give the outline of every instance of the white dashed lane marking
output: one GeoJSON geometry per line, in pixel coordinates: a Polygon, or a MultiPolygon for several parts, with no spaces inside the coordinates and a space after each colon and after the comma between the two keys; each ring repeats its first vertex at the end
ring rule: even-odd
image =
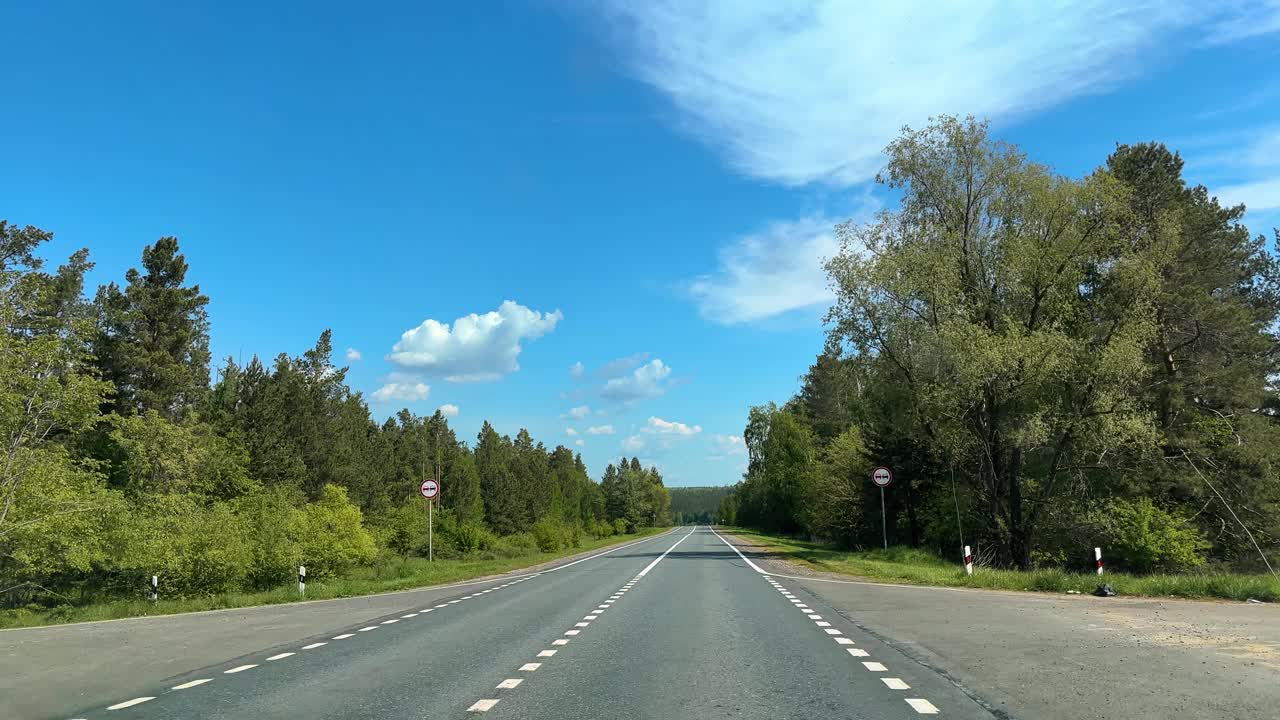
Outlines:
{"type": "Polygon", "coordinates": [[[581,631],[576,629],[573,629],[569,630],[564,633],[565,635],[574,636],[578,635],[581,631]]]}
{"type": "Polygon", "coordinates": [[[846,637],[839,637],[835,638],[836,642],[841,645],[853,645],[854,641],[846,637]]]}
{"type": "Polygon", "coordinates": [[[564,638],[560,638],[552,641],[553,645],[561,646],[569,644],[569,639],[564,638]]]}
{"type": "Polygon", "coordinates": [[[377,628],[376,626],[366,626],[368,627],[361,628],[356,632],[366,632],[374,630],[378,629],[377,628]]]}
{"type": "Polygon", "coordinates": [[[417,613],[410,613],[405,615],[401,616],[401,619],[407,619],[415,617],[419,614],[417,613]]]}
{"type": "Polygon", "coordinates": [[[182,690],[187,689],[210,682],[212,678],[203,678],[201,679],[193,680],[179,685],[173,686],[171,690],[182,690]]]}
{"type": "Polygon", "coordinates": [[[333,636],[332,640],[340,640],[349,638],[355,635],[352,633],[345,633],[334,637],[333,636]]]}
{"type": "Polygon", "coordinates": [[[882,682],[890,689],[897,690],[905,690],[910,689],[910,686],[905,682],[899,678],[891,677],[887,677],[885,678],[881,678],[882,682]]]}
{"type": "Polygon", "coordinates": [[[866,651],[858,648],[850,648],[848,651],[851,656],[858,657],[867,657],[870,655],[866,651]]]}
{"type": "Polygon", "coordinates": [[[865,661],[862,663],[867,670],[873,672],[886,672],[887,670],[886,666],[878,662],[869,661],[865,661]]]}
{"type": "Polygon", "coordinates": [[[526,663],[520,667],[519,670],[525,672],[531,672],[535,671],[541,667],[541,663],[526,663]]]}
{"type": "Polygon", "coordinates": [[[309,650],[318,648],[327,644],[326,642],[316,642],[302,647],[303,650],[309,650]]]}
{"type": "Polygon", "coordinates": [[[905,701],[915,710],[921,714],[939,714],[939,709],[926,699],[916,698],[909,698],[905,701]]]}
{"type": "Polygon", "coordinates": [[[224,674],[233,674],[245,671],[253,668],[259,666],[256,664],[247,664],[232,668],[225,671],[224,670],[224,674]]]}
{"type": "Polygon", "coordinates": [[[539,657],[550,657],[554,656],[557,652],[557,650],[549,649],[540,651],[537,655],[539,657]]]}
{"type": "Polygon", "coordinates": [[[266,658],[267,661],[273,661],[283,659],[295,655],[295,653],[291,652],[283,652],[266,658]]]}
{"type": "Polygon", "coordinates": [[[468,708],[468,712],[486,712],[493,708],[499,701],[496,699],[483,699],[478,701],[468,708]]]}
{"type": "Polygon", "coordinates": [[[399,621],[399,619],[391,619],[381,622],[380,624],[384,625],[393,624],[399,621]]]}
{"type": "Polygon", "coordinates": [[[503,680],[500,684],[496,686],[496,689],[513,689],[520,685],[523,681],[523,679],[517,678],[503,680]]]}
{"type": "Polygon", "coordinates": [[[140,697],[110,706],[106,709],[111,710],[116,710],[130,707],[155,699],[153,695],[146,697],[140,697]]]}

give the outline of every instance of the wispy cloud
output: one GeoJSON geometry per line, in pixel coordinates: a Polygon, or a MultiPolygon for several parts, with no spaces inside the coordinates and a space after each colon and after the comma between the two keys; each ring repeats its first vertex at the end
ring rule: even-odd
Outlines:
{"type": "Polygon", "coordinates": [[[741,436],[715,434],[711,436],[713,449],[713,453],[708,459],[715,461],[723,460],[727,457],[747,454],[744,442],[741,436]]]}
{"type": "Polygon", "coordinates": [[[585,405],[584,405],[571,408],[569,411],[561,415],[561,419],[581,419],[587,417],[590,413],[590,407],[585,405]]]}
{"type": "Polygon", "coordinates": [[[730,325],[756,321],[791,311],[826,304],[833,298],[822,265],[824,260],[836,254],[839,249],[834,230],[836,221],[824,216],[793,221],[775,222],[761,232],[740,238],[720,249],[718,266],[715,272],[698,278],[689,284],[689,291],[697,303],[702,316],[714,322],[730,325]]]}
{"type": "Polygon", "coordinates": [[[615,431],[613,426],[609,424],[604,424],[606,425],[592,426],[587,428],[586,433],[590,435],[613,435],[615,431]]]}
{"type": "Polygon", "coordinates": [[[574,437],[578,435],[578,431],[573,427],[569,427],[565,429],[565,434],[571,437],[574,437]]]}
{"type": "Polygon", "coordinates": [[[578,378],[582,377],[585,371],[585,367],[581,361],[577,361],[569,368],[569,373],[572,378],[578,378]]]}
{"type": "Polygon", "coordinates": [[[380,402],[385,402],[393,400],[404,401],[419,401],[427,399],[431,388],[423,383],[413,383],[391,382],[383,385],[372,393],[373,399],[380,402]]]}
{"type": "Polygon", "coordinates": [[[1280,209],[1280,177],[1274,177],[1263,180],[1216,187],[1213,191],[1223,205],[1245,204],[1250,213],[1280,209]]]}
{"type": "Polygon", "coordinates": [[[345,352],[345,357],[348,362],[354,362],[362,360],[362,353],[357,349],[349,347],[345,352]]]}
{"type": "Polygon", "coordinates": [[[1050,107],[1078,96],[1107,90],[1149,67],[1145,51],[1185,44],[1186,36],[1220,44],[1280,30],[1278,0],[1208,4],[1195,0],[1082,0],[1078,2],[1008,3],[1001,0],[949,3],[914,0],[876,4],[829,0],[776,0],[772,2],[701,3],[682,0],[615,1],[588,5],[605,19],[635,75],[665,95],[676,109],[682,127],[721,152],[742,173],[792,186],[817,182],[843,187],[869,179],[880,165],[882,149],[904,124],[921,125],[932,115],[959,110],[999,120],[1050,107]]]}
{"type": "Polygon", "coordinates": [[[650,352],[639,352],[634,354],[609,361],[594,370],[592,374],[601,379],[610,379],[622,376],[638,366],[648,359],[650,352]]]}
{"type": "Polygon", "coordinates": [[[639,435],[631,435],[624,439],[621,444],[622,449],[627,452],[637,452],[645,447],[645,439],[639,435]]]}
{"type": "Polygon", "coordinates": [[[695,425],[690,426],[684,423],[665,420],[652,415],[648,420],[643,432],[662,434],[668,434],[684,436],[694,435],[702,431],[701,426],[695,425]]]}

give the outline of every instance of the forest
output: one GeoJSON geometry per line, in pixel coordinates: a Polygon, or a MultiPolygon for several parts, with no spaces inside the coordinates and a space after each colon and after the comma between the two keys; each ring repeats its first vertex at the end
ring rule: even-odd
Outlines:
{"type": "Polygon", "coordinates": [[[303,564],[310,579],[334,578],[386,555],[427,555],[427,512],[417,487],[426,476],[444,479],[434,524],[436,557],[504,557],[574,548],[585,535],[601,538],[670,522],[670,497],[657,470],[624,458],[608,467],[599,483],[590,478],[581,457],[562,445],[549,449],[522,429],[512,439],[485,422],[473,444],[457,436],[441,412],[424,418],[403,410],[381,423],[372,417],[363,396],[346,385],[346,368],[335,366],[329,330],[306,352],[238,364],[228,357],[211,373],[207,304],[174,237],[164,237],[143,249],[139,268],[85,296],[85,274],[93,267],[86,249],[51,269],[39,253],[50,232],[0,221],[0,423],[4,445],[0,466],[0,608],[38,608],[142,596],[152,575],[159,576],[166,597],[187,597],[278,587],[292,581],[303,564]]]}
{"type": "Polygon", "coordinates": [[[1181,156],[1159,143],[1120,145],[1084,178],[1065,177],[990,134],[988,124],[971,118],[940,117],[921,130],[906,128],[889,146],[877,181],[895,203],[868,220],[844,222],[835,229],[841,249],[824,264],[835,299],[825,317],[827,341],[790,400],[751,408],[744,433],[750,461],[743,479],[717,510],[721,521],[865,550],[882,545],[881,492],[869,481],[873,466],[891,467],[895,481],[884,491],[888,543],[925,549],[959,563],[963,545],[972,545],[980,563],[995,567],[1086,569],[1094,564],[1093,548],[1101,546],[1110,566],[1135,572],[1234,571],[1272,572],[1280,555],[1280,421],[1277,416],[1277,262],[1266,236],[1253,236],[1243,223],[1244,206],[1224,207],[1204,187],[1186,182],[1181,156]]]}
{"type": "Polygon", "coordinates": [[[670,488],[672,519],[673,524],[682,525],[702,525],[714,523],[722,500],[731,492],[731,488],[726,486],[706,486],[702,487],[676,487],[670,488]]]}

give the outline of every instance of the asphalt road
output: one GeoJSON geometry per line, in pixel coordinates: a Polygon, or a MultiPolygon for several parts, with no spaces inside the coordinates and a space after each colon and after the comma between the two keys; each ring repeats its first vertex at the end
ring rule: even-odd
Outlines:
{"type": "MultiPolygon", "coordinates": [[[[83,692],[75,685],[74,656],[66,657],[66,667],[36,667],[23,677],[45,704],[26,717],[129,718],[539,718],[914,718],[926,713],[955,718],[991,718],[993,714],[951,679],[858,627],[811,592],[797,592],[798,581],[769,577],[709,528],[681,529],[549,570],[449,589],[380,596],[377,617],[357,610],[342,626],[321,608],[343,606],[320,603],[271,610],[315,621],[310,631],[289,620],[261,629],[257,646],[243,652],[247,638],[230,631],[225,644],[213,632],[192,643],[193,661],[169,654],[169,674],[159,678],[155,664],[141,664],[138,678],[83,692]],[[75,711],[57,697],[76,698],[75,711]],[[218,662],[203,661],[221,652],[218,662]]],[[[120,664],[128,654],[116,651],[115,677],[122,678],[120,664]]],[[[32,655],[46,662],[59,652],[32,655]]]]}

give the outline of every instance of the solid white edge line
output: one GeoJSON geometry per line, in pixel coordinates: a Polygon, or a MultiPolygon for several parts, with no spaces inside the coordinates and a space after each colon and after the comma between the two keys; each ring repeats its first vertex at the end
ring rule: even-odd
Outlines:
{"type": "Polygon", "coordinates": [[[682,537],[674,544],[666,550],[663,554],[656,558],[639,573],[637,577],[644,577],[663,559],[680,544],[697,530],[696,525],[689,533],[682,537]]]}
{"type": "Polygon", "coordinates": [[[155,696],[147,696],[132,699],[127,701],[110,706],[106,709],[111,710],[123,709],[155,699],[155,696]]]}
{"type": "Polygon", "coordinates": [[[179,685],[173,686],[170,690],[182,690],[204,684],[212,681],[212,678],[203,678],[201,679],[193,680],[179,685]]]}
{"type": "Polygon", "coordinates": [[[725,544],[735,551],[738,556],[754,570],[762,575],[769,575],[769,574],[743,555],[737,547],[730,543],[721,536],[713,528],[709,528],[713,534],[725,544]]]}

